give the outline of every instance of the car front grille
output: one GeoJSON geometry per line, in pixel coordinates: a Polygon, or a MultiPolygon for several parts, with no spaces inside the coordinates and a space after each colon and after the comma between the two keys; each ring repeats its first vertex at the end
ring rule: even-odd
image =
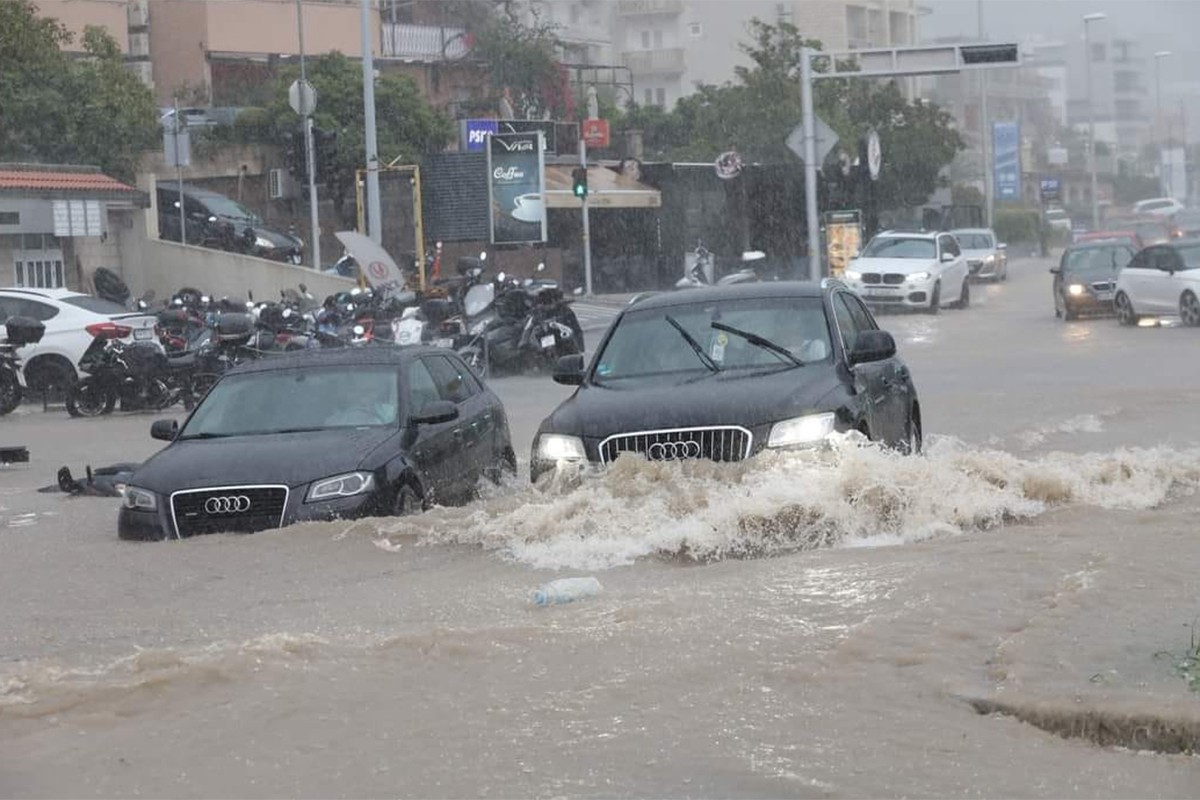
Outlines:
{"type": "Polygon", "coordinates": [[[865,284],[876,284],[881,283],[881,275],[878,273],[862,273],[862,282],[865,284]]]}
{"type": "Polygon", "coordinates": [[[172,518],[179,537],[206,533],[233,532],[246,533],[281,527],[289,491],[286,486],[236,486],[180,491],[171,495],[172,518]]]}
{"type": "Polygon", "coordinates": [[[1091,284],[1092,289],[1098,292],[1112,291],[1115,286],[1114,282],[1095,282],[1091,284]]]}
{"type": "Polygon", "coordinates": [[[890,273],[883,276],[883,283],[889,285],[898,285],[903,284],[907,276],[903,274],[890,273]]]}
{"type": "Polygon", "coordinates": [[[602,463],[609,464],[623,453],[637,453],[652,461],[666,461],[704,458],[715,461],[739,461],[749,457],[754,437],[748,429],[738,426],[710,427],[630,432],[610,436],[601,442],[599,450],[602,463]]]}

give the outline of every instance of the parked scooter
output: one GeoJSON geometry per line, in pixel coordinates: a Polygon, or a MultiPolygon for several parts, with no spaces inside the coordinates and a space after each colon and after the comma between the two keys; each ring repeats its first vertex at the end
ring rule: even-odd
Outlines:
{"type": "Polygon", "coordinates": [[[0,416],[6,415],[16,409],[20,403],[23,395],[24,387],[21,371],[21,360],[17,352],[18,348],[38,343],[44,334],[44,324],[36,320],[25,317],[10,317],[5,324],[6,336],[0,343],[0,416]]]}

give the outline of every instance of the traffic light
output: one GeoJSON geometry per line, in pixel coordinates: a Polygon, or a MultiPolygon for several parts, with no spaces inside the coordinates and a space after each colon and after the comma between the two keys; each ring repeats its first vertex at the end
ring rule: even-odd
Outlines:
{"type": "Polygon", "coordinates": [[[588,179],[586,167],[578,167],[572,170],[573,188],[573,195],[581,200],[586,198],[588,193],[588,179]]]}

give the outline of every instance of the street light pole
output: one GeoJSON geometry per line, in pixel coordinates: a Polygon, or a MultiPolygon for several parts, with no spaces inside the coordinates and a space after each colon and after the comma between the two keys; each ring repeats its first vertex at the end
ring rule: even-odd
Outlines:
{"type": "Polygon", "coordinates": [[[816,51],[805,46],[801,51],[802,97],[806,214],[806,220],[808,239],[808,257],[809,279],[818,282],[821,278],[821,262],[819,220],[817,194],[816,133],[813,92],[812,58],[816,51]]]}
{"type": "Polygon", "coordinates": [[[381,244],[382,239],[379,182],[379,164],[375,112],[373,51],[371,19],[370,14],[371,0],[361,0],[361,35],[366,171],[367,230],[369,238],[377,244],[381,244]]]}
{"type": "Polygon", "coordinates": [[[1161,60],[1172,55],[1171,51],[1164,51],[1154,53],[1155,64],[1156,104],[1154,139],[1157,145],[1156,150],[1159,162],[1158,166],[1160,177],[1160,190],[1164,196],[1172,196],[1169,183],[1170,175],[1163,168],[1163,159],[1164,139],[1162,135],[1163,123],[1161,103],[1161,87],[1160,70],[1161,60]]]}
{"type": "MultiPolygon", "coordinates": [[[[321,270],[320,253],[320,232],[315,170],[315,157],[313,143],[312,120],[311,112],[303,115],[302,120],[305,148],[305,159],[310,199],[310,222],[311,240],[310,253],[312,261],[311,265],[317,272],[321,270]]],[[[300,72],[300,85],[307,86],[305,50],[304,45],[303,11],[302,0],[296,0],[300,72]]]]}
{"type": "MultiPolygon", "coordinates": [[[[986,71],[979,72],[981,89],[980,118],[980,127],[983,167],[986,223],[986,227],[993,228],[994,209],[993,167],[990,156],[990,145],[991,135],[988,108],[988,76],[986,71]]],[[[981,42],[985,41],[983,9],[983,0],[978,0],[977,6],[978,37],[981,42]]]]}
{"type": "Polygon", "coordinates": [[[1092,67],[1092,57],[1089,27],[1089,23],[1106,19],[1106,14],[1098,12],[1083,16],[1084,28],[1084,54],[1086,67],[1088,116],[1089,124],[1089,143],[1088,148],[1091,191],[1092,221],[1092,230],[1099,230],[1099,213],[1096,158],[1095,149],[1095,118],[1093,98],[1092,67]]]}

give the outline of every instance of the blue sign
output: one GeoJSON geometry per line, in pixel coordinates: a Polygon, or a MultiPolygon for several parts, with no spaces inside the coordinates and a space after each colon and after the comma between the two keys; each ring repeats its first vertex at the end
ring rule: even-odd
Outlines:
{"type": "Polygon", "coordinates": [[[1056,201],[1061,199],[1061,181],[1057,178],[1050,178],[1040,180],[1040,190],[1042,201],[1056,201]]]}
{"type": "Polygon", "coordinates": [[[1004,201],[1017,201],[1021,199],[1020,182],[1021,175],[1020,156],[1020,138],[1018,122],[997,122],[993,124],[994,199],[1004,201]]]}
{"type": "Polygon", "coordinates": [[[487,144],[487,135],[499,132],[498,121],[494,119],[466,119],[462,121],[461,144],[462,148],[470,152],[485,152],[487,144]]]}

